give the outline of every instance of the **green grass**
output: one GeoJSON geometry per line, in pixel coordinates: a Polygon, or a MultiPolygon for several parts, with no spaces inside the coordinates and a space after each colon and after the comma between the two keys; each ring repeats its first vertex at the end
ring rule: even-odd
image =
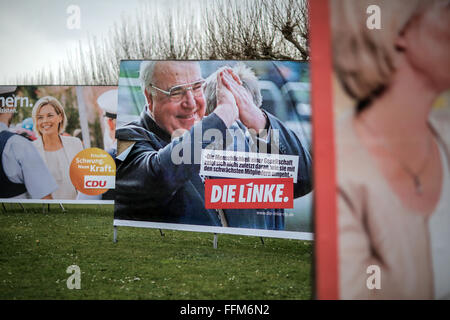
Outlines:
{"type": "Polygon", "coordinates": [[[0,212],[0,299],[240,299],[311,299],[311,271],[312,243],[296,240],[266,238],[263,246],[259,238],[233,235],[219,235],[219,248],[213,249],[213,234],[175,231],[165,231],[165,237],[161,236],[157,229],[118,227],[118,243],[113,244],[113,206],[94,206],[66,205],[67,212],[63,214],[57,205],[52,205],[50,213],[42,213],[42,205],[25,205],[26,213],[17,205],[6,204],[7,212],[0,212]],[[81,290],[69,290],[65,284],[69,276],[66,272],[67,267],[74,264],[81,268],[81,290]]]}

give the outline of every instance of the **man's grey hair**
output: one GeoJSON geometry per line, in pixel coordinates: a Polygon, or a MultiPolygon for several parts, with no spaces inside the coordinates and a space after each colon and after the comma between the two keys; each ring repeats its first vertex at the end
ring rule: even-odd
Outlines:
{"type": "Polygon", "coordinates": [[[159,61],[143,61],[140,66],[139,78],[142,92],[145,96],[145,91],[146,89],[150,89],[150,84],[154,83],[153,82],[154,71],[157,63],[159,61]]]}
{"type": "MultiPolygon", "coordinates": [[[[243,85],[251,94],[254,102],[257,107],[261,107],[262,103],[262,97],[259,85],[258,79],[252,69],[243,63],[239,63],[231,69],[234,71],[234,72],[240,79],[243,85]]],[[[207,102],[206,110],[206,114],[209,114],[213,112],[217,106],[216,87],[217,89],[217,74],[228,67],[222,67],[212,74],[206,79],[205,92],[206,104],[207,102]]]]}

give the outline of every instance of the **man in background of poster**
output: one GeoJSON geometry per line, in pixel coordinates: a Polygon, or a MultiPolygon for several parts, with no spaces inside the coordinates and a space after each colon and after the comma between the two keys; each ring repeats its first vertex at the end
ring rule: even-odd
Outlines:
{"type": "Polygon", "coordinates": [[[103,93],[98,97],[97,102],[100,107],[104,112],[103,116],[104,118],[104,124],[105,128],[103,136],[104,144],[104,150],[108,152],[114,159],[117,151],[117,141],[115,135],[116,126],[117,110],[118,89],[113,89],[113,90],[109,90],[103,93]]]}
{"type": "Polygon", "coordinates": [[[25,138],[17,134],[11,133],[8,129],[16,109],[14,98],[16,87],[6,87],[2,86],[0,89],[0,171],[0,198],[37,199],[52,199],[51,193],[55,191],[58,187],[55,181],[38,152],[31,142],[25,138]]]}
{"type": "MultiPolygon", "coordinates": [[[[211,144],[212,140],[201,140],[207,130],[212,129],[218,130],[225,138],[228,129],[238,119],[248,128],[260,132],[265,129],[279,130],[279,149],[283,154],[300,155],[298,181],[294,186],[294,196],[301,196],[311,191],[311,157],[294,133],[284,127],[278,119],[263,111],[255,105],[251,96],[234,73],[230,69],[217,73],[217,108],[210,114],[205,116],[206,103],[203,90],[204,81],[198,62],[166,61],[142,62],[140,74],[142,90],[146,98],[147,104],[138,120],[117,129],[118,147],[115,210],[115,219],[144,220],[155,222],[182,223],[189,224],[284,230],[284,217],[282,211],[261,209],[225,210],[226,225],[219,213],[211,209],[205,209],[204,188],[202,179],[199,175],[199,165],[193,162],[174,164],[171,157],[174,149],[181,143],[193,148],[195,144],[200,144],[204,147],[211,144]],[[173,139],[173,134],[182,128],[188,133],[173,139]],[[196,131],[201,133],[199,138],[194,135],[196,131]]],[[[213,141],[218,145],[224,146],[223,141],[213,141]]]]}
{"type": "MultiPolygon", "coordinates": [[[[230,144],[224,147],[228,150],[245,150],[245,146],[242,145],[250,144],[249,149],[254,150],[259,145],[266,144],[269,148],[268,140],[271,134],[270,125],[264,135],[253,135],[249,140],[245,137],[248,132],[242,122],[238,118],[228,129],[233,132],[233,134],[236,138],[232,144],[230,144]]],[[[252,69],[243,63],[241,62],[234,66],[231,70],[237,76],[252,102],[255,107],[260,108],[262,107],[262,95],[258,79],[252,69]]],[[[229,68],[230,67],[222,67],[208,77],[206,80],[204,91],[207,105],[206,110],[206,115],[211,114],[217,106],[217,74],[229,68]]],[[[266,151],[269,153],[272,151],[268,150],[266,151]]]]}
{"type": "MultiPolygon", "coordinates": [[[[105,126],[104,135],[104,148],[111,156],[115,161],[117,150],[117,141],[115,136],[116,132],[117,105],[118,96],[118,92],[117,88],[112,90],[109,90],[100,95],[97,102],[104,112],[104,122],[105,126]]],[[[114,189],[109,189],[107,192],[101,195],[101,200],[114,200],[115,196],[114,189]]]]}

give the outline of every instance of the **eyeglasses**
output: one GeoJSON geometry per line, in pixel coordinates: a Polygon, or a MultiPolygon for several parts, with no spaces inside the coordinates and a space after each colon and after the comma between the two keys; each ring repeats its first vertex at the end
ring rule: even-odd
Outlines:
{"type": "Polygon", "coordinates": [[[176,102],[180,101],[188,90],[191,90],[194,96],[198,97],[202,95],[203,94],[203,90],[206,82],[205,80],[200,80],[195,82],[182,85],[178,85],[171,88],[167,91],[166,91],[155,86],[151,84],[149,86],[163,93],[169,97],[172,101],[176,102]]]}

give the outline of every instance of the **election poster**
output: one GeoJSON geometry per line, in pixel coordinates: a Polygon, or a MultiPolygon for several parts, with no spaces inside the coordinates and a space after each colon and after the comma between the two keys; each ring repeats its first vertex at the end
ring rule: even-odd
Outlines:
{"type": "Polygon", "coordinates": [[[113,191],[115,184],[115,120],[117,111],[117,87],[113,86],[0,86],[0,153],[1,157],[0,178],[0,202],[19,203],[113,203],[113,191]]]}
{"type": "Polygon", "coordinates": [[[450,59],[448,52],[449,27],[449,3],[445,1],[343,1],[332,0],[314,2],[311,12],[312,87],[314,111],[321,113],[320,134],[321,139],[316,141],[316,206],[315,210],[316,238],[316,287],[319,299],[450,299],[450,293],[450,169],[450,59]]]}
{"type": "Polygon", "coordinates": [[[309,68],[307,63],[292,61],[160,61],[122,60],[120,67],[116,135],[117,143],[114,226],[128,226],[239,234],[312,240],[312,206],[313,188],[311,142],[311,118],[309,68]]]}

